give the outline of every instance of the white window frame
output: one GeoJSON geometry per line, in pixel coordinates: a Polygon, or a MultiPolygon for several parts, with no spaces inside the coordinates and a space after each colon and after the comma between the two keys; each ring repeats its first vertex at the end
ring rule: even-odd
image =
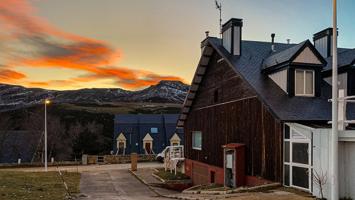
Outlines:
{"type": "Polygon", "coordinates": [[[192,149],[197,150],[202,150],[202,132],[200,131],[192,131],[192,135],[191,133],[192,139],[192,149]],[[195,144],[194,140],[195,136],[194,138],[194,133],[200,133],[201,137],[200,136],[201,140],[201,147],[195,147],[194,144],[195,144]]]}
{"type": "Polygon", "coordinates": [[[299,96],[314,97],[315,95],[315,72],[314,70],[300,69],[295,69],[294,78],[295,82],[294,86],[295,96],[299,96]],[[296,77],[297,71],[301,71],[303,72],[304,80],[303,79],[304,83],[303,93],[299,94],[297,92],[297,81],[296,77]],[[313,83],[312,94],[306,94],[306,74],[307,70],[308,72],[312,72],[312,79],[313,83]]]}
{"type": "Polygon", "coordinates": [[[286,187],[292,187],[309,192],[312,192],[313,179],[312,174],[313,174],[312,169],[313,171],[312,160],[312,155],[311,150],[312,152],[311,140],[305,136],[305,139],[296,139],[292,138],[292,131],[294,131],[302,135],[304,135],[294,128],[288,125],[290,133],[289,134],[289,139],[285,139],[285,128],[286,124],[284,126],[284,142],[283,147],[284,145],[283,152],[283,185],[286,187]],[[293,173],[292,167],[294,166],[296,167],[307,168],[309,172],[309,186],[308,188],[304,188],[297,186],[293,185],[293,181],[292,177],[293,173]],[[304,143],[308,144],[308,166],[307,164],[297,163],[293,162],[293,158],[292,155],[293,151],[292,146],[293,148],[293,143],[304,143]],[[289,165],[289,186],[284,185],[285,169],[285,165],[289,165]],[[289,162],[285,162],[285,142],[289,142],[289,162]]]}

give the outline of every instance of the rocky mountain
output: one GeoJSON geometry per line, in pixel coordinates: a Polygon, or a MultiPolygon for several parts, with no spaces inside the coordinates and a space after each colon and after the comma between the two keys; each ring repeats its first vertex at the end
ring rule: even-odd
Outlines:
{"type": "Polygon", "coordinates": [[[173,103],[182,104],[190,86],[178,81],[161,81],[157,84],[141,90],[135,91],[130,91],[119,88],[97,88],[89,89],[67,90],[63,91],[40,89],[42,88],[27,88],[20,86],[14,85],[0,84],[0,111],[20,108],[33,105],[39,104],[46,98],[50,98],[55,103],[91,104],[102,104],[124,102],[140,102],[163,103],[173,103]]]}

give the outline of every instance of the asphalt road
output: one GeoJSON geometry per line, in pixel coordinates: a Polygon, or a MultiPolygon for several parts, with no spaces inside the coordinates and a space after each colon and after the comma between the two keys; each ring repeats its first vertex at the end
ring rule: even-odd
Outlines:
{"type": "Polygon", "coordinates": [[[142,183],[135,177],[126,169],[119,170],[95,171],[83,172],[80,183],[80,187],[81,195],[80,200],[152,200],[167,199],[160,197],[148,187],[142,183]]]}

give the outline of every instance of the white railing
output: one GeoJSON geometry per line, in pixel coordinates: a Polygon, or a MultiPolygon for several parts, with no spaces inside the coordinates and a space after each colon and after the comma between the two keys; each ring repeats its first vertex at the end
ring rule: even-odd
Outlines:
{"type": "Polygon", "coordinates": [[[174,169],[175,175],[177,171],[177,166],[179,162],[184,161],[184,146],[180,145],[175,145],[177,146],[168,146],[163,150],[164,160],[164,165],[165,171],[170,170],[171,173],[174,169]]]}
{"type": "MultiPolygon", "coordinates": [[[[345,130],[345,127],[349,124],[355,124],[355,120],[352,119],[348,120],[346,116],[347,107],[347,103],[355,103],[355,96],[345,96],[345,91],[342,89],[339,90],[338,105],[338,129],[341,130],[345,130]]],[[[331,124],[331,121],[327,123],[331,124]]],[[[329,101],[331,101],[330,99],[329,101]]]]}

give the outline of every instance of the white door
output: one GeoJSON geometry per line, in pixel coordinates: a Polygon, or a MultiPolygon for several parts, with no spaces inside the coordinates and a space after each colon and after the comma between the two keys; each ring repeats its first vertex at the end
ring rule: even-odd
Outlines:
{"type": "Polygon", "coordinates": [[[225,183],[224,185],[231,188],[235,188],[236,187],[235,170],[235,150],[231,150],[225,149],[224,154],[224,173],[225,183]]]}
{"type": "Polygon", "coordinates": [[[284,185],[293,187],[311,192],[312,180],[312,162],[310,147],[311,149],[311,139],[306,137],[306,136],[298,131],[294,128],[285,125],[284,138],[284,185]]]}

